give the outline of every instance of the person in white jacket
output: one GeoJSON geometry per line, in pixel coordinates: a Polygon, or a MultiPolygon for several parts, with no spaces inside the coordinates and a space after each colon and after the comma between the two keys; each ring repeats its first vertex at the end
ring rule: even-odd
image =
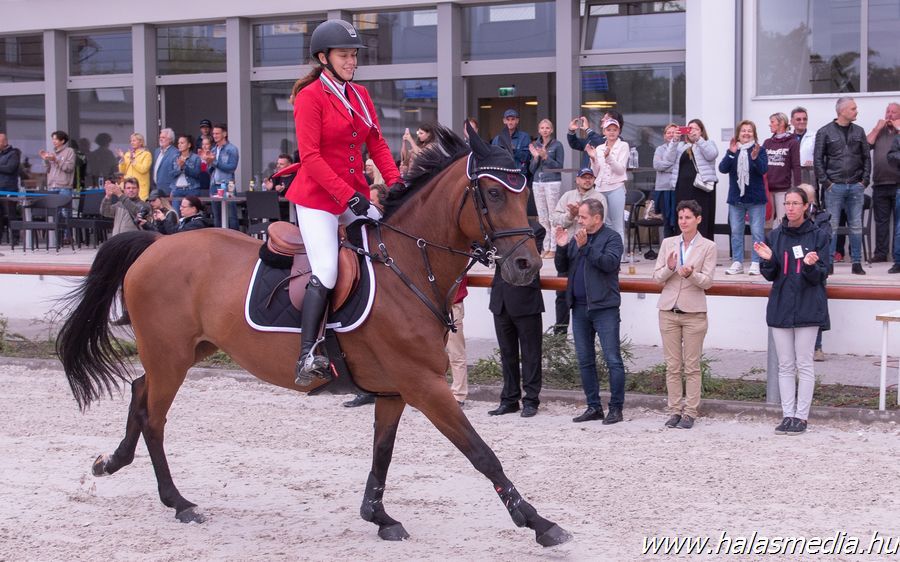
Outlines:
{"type": "Polygon", "coordinates": [[[618,137],[621,131],[619,121],[608,117],[602,123],[602,127],[605,138],[605,142],[595,148],[589,145],[584,148],[591,160],[591,166],[596,176],[595,185],[596,189],[606,197],[608,213],[605,220],[605,224],[618,233],[624,242],[625,238],[624,213],[626,197],[625,189],[626,173],[629,155],[629,144],[618,137]]]}

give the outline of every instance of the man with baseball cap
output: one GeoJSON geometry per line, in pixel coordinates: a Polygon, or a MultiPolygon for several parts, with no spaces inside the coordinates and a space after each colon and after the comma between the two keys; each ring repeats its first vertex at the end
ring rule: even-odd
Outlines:
{"type": "Polygon", "coordinates": [[[201,145],[201,141],[204,136],[207,137],[212,138],[211,132],[212,126],[212,122],[208,119],[202,119],[199,124],[200,132],[196,140],[196,144],[198,147],[201,145]]]}
{"type": "MultiPolygon", "coordinates": [[[[586,200],[593,199],[599,200],[606,215],[607,203],[605,196],[594,188],[595,175],[591,167],[584,167],[578,173],[575,180],[576,188],[562,194],[550,218],[552,226],[565,228],[570,239],[574,238],[575,233],[578,228],[577,218],[579,205],[586,200]]],[[[569,321],[569,306],[566,301],[565,291],[558,291],[555,303],[556,321],[554,332],[558,334],[567,332],[569,321]]],[[[568,271],[557,269],[557,276],[564,277],[568,276],[568,271]]],[[[547,235],[554,235],[552,232],[547,235]]]]}
{"type": "Polygon", "coordinates": [[[520,120],[518,111],[511,108],[505,111],[503,117],[505,128],[492,140],[492,144],[502,147],[510,152],[523,174],[528,175],[528,166],[531,156],[529,149],[531,138],[529,134],[518,130],[518,125],[520,120]]]}

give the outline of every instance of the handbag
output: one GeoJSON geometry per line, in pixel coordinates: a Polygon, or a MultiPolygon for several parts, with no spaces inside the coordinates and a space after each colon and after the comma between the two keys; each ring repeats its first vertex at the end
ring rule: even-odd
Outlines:
{"type": "Polygon", "coordinates": [[[692,149],[690,149],[691,151],[690,157],[696,171],[696,175],[693,182],[693,186],[705,192],[713,192],[716,186],[716,182],[707,182],[703,181],[700,171],[695,159],[694,160],[692,149]]]}

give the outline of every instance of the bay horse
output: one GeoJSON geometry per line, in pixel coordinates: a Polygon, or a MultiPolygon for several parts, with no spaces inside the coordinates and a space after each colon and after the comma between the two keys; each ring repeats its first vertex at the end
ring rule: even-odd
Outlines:
{"type": "MultiPolygon", "coordinates": [[[[387,515],[382,500],[400,417],[407,403],[422,412],[492,484],[516,526],[533,529],[537,543],[550,547],[570,540],[569,532],[538,514],[507,478],[496,455],[474,430],[446,384],[448,360],[444,350],[450,318],[435,319],[434,309],[447,311],[458,280],[474,259],[496,262],[504,279],[515,286],[529,284],[542,266],[527,219],[524,181],[508,151],[484,143],[470,128],[471,149],[449,129],[439,128],[436,143],[418,155],[406,189],[389,192],[383,200],[385,213],[380,225],[368,228],[370,248],[380,248],[382,260],[375,263],[376,297],[369,316],[359,328],[337,335],[355,382],[376,394],[373,458],[360,509],[361,518],[377,525],[379,538],[398,541],[410,537],[401,523],[387,515]],[[427,306],[421,297],[431,292],[448,297],[427,306]],[[397,270],[401,270],[421,295],[417,300],[397,270]]],[[[144,231],[119,234],[101,245],[87,277],[69,296],[71,312],[58,335],[57,351],[78,405],[83,412],[95,400],[130,381],[132,392],[124,437],[113,453],[98,456],[91,469],[96,477],[113,474],[133,461],[139,435],[144,438],[157,480],[160,499],[183,522],[202,522],[205,518],[199,508],[181,495],[172,479],[164,449],[166,415],[191,366],[220,349],[259,380],[306,393],[322,385],[321,379],[304,388],[294,385],[294,367],[300,344],[297,334],[254,331],[243,318],[244,298],[261,243],[256,239],[225,229],[212,228],[166,236],[144,231]],[[144,374],[135,378],[115,345],[110,331],[113,323],[131,324],[144,374]],[[109,319],[121,288],[123,315],[116,323],[109,319]]]]}

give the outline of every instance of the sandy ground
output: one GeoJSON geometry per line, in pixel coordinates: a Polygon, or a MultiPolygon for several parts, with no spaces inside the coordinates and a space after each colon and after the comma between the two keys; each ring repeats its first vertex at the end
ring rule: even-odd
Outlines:
{"type": "MultiPolygon", "coordinates": [[[[378,540],[375,526],[361,520],[357,512],[370,461],[372,408],[348,410],[339,406],[344,397],[307,397],[260,383],[218,377],[187,381],[169,415],[167,451],[176,483],[187,498],[199,504],[208,522],[183,525],[158,500],[152,468],[142,442],[134,463],[111,477],[92,478],[89,466],[98,453],[112,451],[123,435],[127,400],[100,401],[86,415],[79,414],[61,372],[0,365],[0,560],[447,560],[686,560],[697,556],[642,556],[642,539],[649,535],[751,536],[832,536],[842,531],[868,542],[872,532],[900,537],[900,500],[895,492],[900,478],[900,432],[895,425],[813,426],[804,437],[774,436],[772,419],[702,418],[692,431],[662,429],[663,414],[626,408],[626,422],[615,426],[570,423],[575,407],[546,403],[536,418],[486,416],[491,403],[469,403],[466,413],[503,462],[508,475],[541,513],[572,532],[575,540],[550,550],[536,545],[532,531],[515,528],[489,485],[420,413],[407,409],[401,425],[385,498],[388,513],[404,523],[413,538],[400,544],[378,540]]],[[[821,560],[821,556],[731,556],[728,558],[762,560],[821,560]]],[[[877,559],[850,555],[826,557],[830,560],[877,559]]]]}

